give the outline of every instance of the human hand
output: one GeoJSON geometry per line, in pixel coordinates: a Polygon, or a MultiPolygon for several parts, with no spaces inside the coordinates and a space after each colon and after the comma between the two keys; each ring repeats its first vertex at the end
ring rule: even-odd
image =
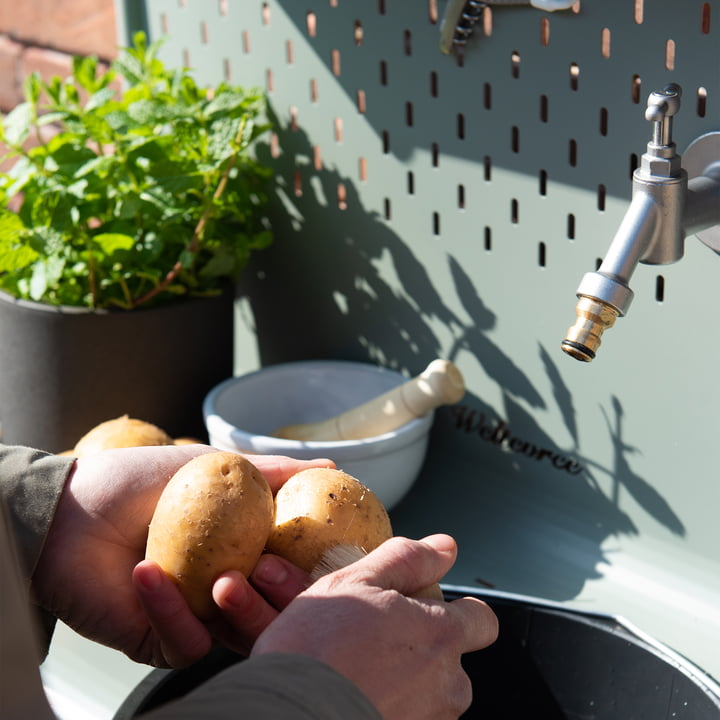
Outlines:
{"type": "MultiPolygon", "coordinates": [[[[217,580],[212,592],[222,611],[221,619],[207,627],[192,614],[173,583],[156,564],[144,560],[148,528],[158,498],[171,476],[196,455],[216,451],[207,445],[145,447],[110,450],[78,459],[61,497],[33,578],[33,589],[38,603],[85,637],[122,651],[136,661],[163,667],[180,667],[201,659],[216,642],[239,652],[247,651],[255,638],[291,598],[307,585],[307,575],[277,558],[268,558],[257,570],[257,588],[267,590],[265,600],[239,573],[227,572],[217,580]],[[268,582],[268,572],[276,572],[275,582],[268,582]],[[285,577],[276,578],[280,570],[285,577]]],[[[329,460],[299,461],[279,456],[251,456],[251,460],[263,474],[274,493],[293,474],[306,467],[333,465],[329,460]]]]}
{"type": "Polygon", "coordinates": [[[433,535],[419,542],[393,537],[364,558],[319,580],[293,600],[256,641],[252,655],[274,652],[299,653],[323,661],[355,683],[375,705],[385,720],[455,720],[470,706],[472,698],[471,682],[461,666],[461,655],[493,644],[498,634],[497,618],[487,605],[478,599],[468,597],[449,602],[411,599],[407,596],[441,579],[454,563],[457,551],[455,541],[447,535],[433,535]]]}

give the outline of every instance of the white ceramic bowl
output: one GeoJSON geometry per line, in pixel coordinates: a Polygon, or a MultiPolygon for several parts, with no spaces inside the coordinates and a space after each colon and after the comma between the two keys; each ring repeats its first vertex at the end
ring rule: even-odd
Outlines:
{"type": "Polygon", "coordinates": [[[401,373],[370,364],[344,361],[307,361],[272,365],[244,375],[226,380],[211,390],[204,400],[203,413],[211,445],[220,449],[251,453],[284,455],[300,459],[329,458],[341,469],[355,477],[373,490],[388,509],[398,503],[414,482],[425,458],[429,432],[435,413],[429,413],[404,425],[396,430],[361,440],[323,442],[289,440],[272,437],[271,432],[285,425],[324,420],[363,403],[406,381],[401,373]]]}

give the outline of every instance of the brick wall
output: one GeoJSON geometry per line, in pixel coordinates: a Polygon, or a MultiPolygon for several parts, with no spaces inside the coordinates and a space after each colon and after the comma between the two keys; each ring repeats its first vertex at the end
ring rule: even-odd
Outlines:
{"type": "Polygon", "coordinates": [[[22,86],[24,78],[33,71],[38,71],[46,80],[55,75],[65,76],[68,72],[73,54],[94,55],[108,62],[116,55],[117,41],[113,0],[4,0],[0,3],[0,112],[7,112],[22,100],[22,86]]]}

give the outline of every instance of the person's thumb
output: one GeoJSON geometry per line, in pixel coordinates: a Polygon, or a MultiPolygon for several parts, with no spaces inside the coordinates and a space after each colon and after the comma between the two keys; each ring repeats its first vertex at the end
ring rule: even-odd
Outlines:
{"type": "Polygon", "coordinates": [[[430,535],[419,542],[401,537],[392,537],[364,558],[356,563],[357,570],[362,573],[366,582],[387,589],[395,590],[407,596],[430,597],[441,600],[441,595],[436,591],[428,595],[421,592],[438,583],[454,564],[457,554],[457,546],[454,539],[447,534],[430,535]]]}

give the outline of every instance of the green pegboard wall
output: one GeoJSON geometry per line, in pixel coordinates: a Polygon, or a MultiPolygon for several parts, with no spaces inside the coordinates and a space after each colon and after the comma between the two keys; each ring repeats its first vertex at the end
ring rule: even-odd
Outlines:
{"type": "Polygon", "coordinates": [[[118,4],[125,36],[144,24],[153,38],[168,36],[162,57],[171,64],[191,66],[208,84],[226,80],[265,88],[279,129],[260,154],[276,168],[275,245],[249,266],[241,284],[236,345],[238,373],[269,363],[316,357],[368,360],[416,374],[436,355],[453,359],[464,373],[469,390],[461,407],[439,411],[424,474],[393,516],[396,531],[414,536],[442,530],[457,536],[462,551],[449,582],[531,595],[622,615],[719,676],[720,606],[720,443],[720,384],[716,381],[720,341],[712,313],[720,301],[720,257],[691,237],[683,261],[670,266],[640,266],[633,277],[634,304],[607,334],[597,359],[588,367],[563,355],[558,347],[574,317],[575,291],[582,276],[602,258],[629,202],[631,174],[651,135],[643,116],[647,95],[673,81],[683,86],[683,103],[673,131],[680,152],[697,136],[720,128],[720,3],[716,0],[579,1],[571,10],[551,14],[529,7],[493,7],[467,44],[462,61],[438,51],[444,2],[318,0],[130,1],[118,4]]]}

